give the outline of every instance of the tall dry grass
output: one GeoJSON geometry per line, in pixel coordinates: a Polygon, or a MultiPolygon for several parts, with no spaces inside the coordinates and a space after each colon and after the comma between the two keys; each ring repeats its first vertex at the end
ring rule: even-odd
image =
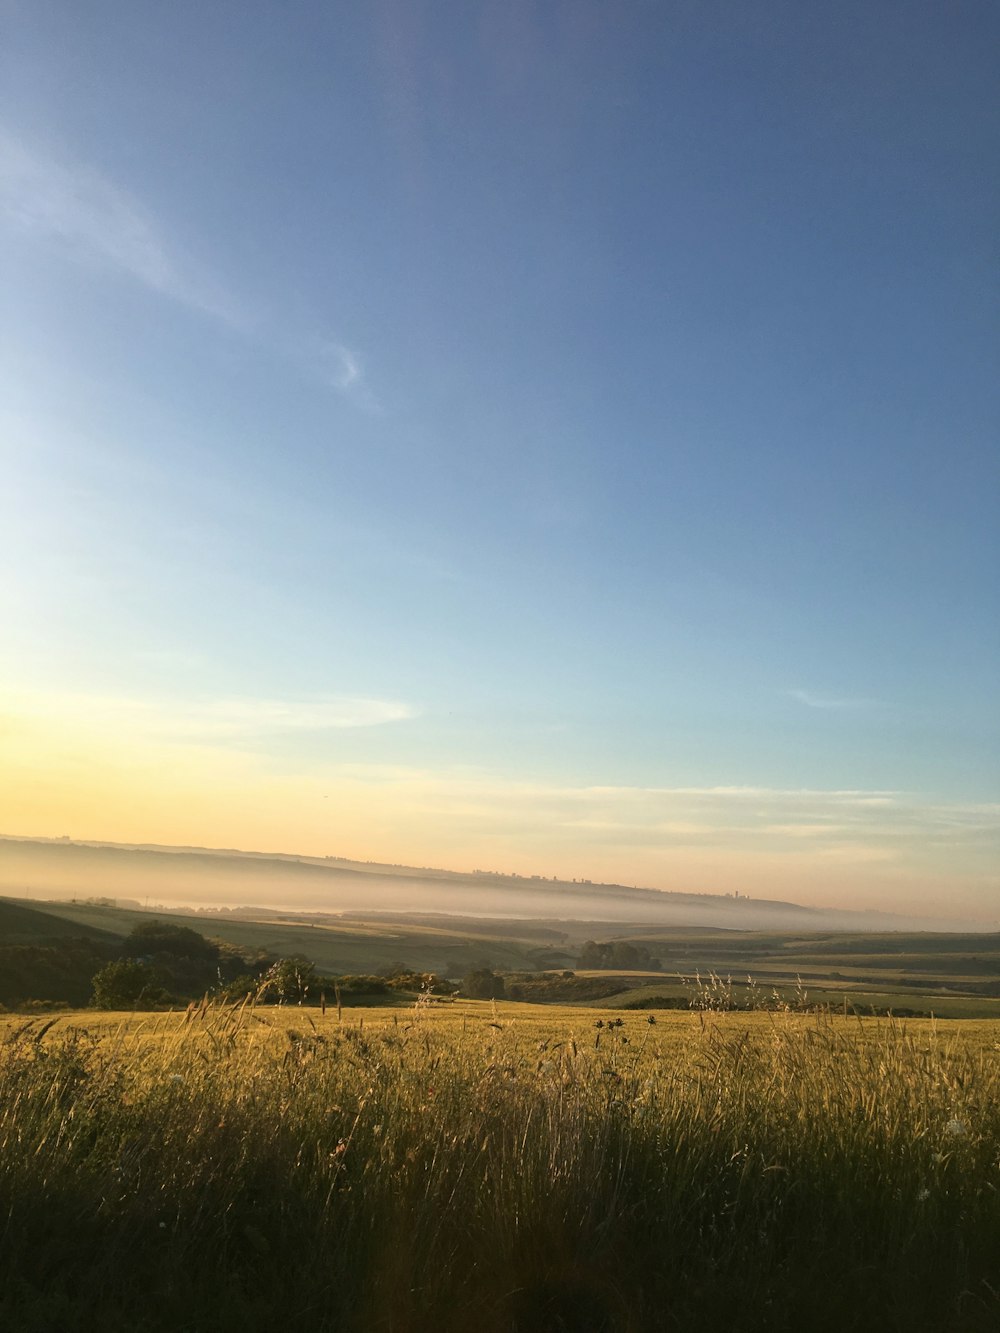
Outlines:
{"type": "Polygon", "coordinates": [[[972,1041],[961,1028],[777,1014],[671,1015],[652,1024],[639,1014],[600,1028],[579,1012],[534,1020],[467,1004],[439,1012],[366,1012],[363,1021],[214,1007],[94,1032],[36,1022],[8,1030],[0,1056],[0,1328],[15,1330],[257,1330],[288,1322],[315,1330],[668,1331],[711,1319],[732,1329],[989,1330],[1000,1328],[1000,1051],[995,1040],[972,1041]]]}

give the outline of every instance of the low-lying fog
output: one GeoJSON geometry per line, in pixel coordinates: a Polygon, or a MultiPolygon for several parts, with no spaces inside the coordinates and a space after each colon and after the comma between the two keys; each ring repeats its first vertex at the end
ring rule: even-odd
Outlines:
{"type": "Polygon", "coordinates": [[[983,923],[956,918],[929,919],[869,912],[809,909],[795,904],[728,896],[678,894],[610,885],[590,885],[549,880],[386,867],[288,856],[189,849],[143,848],[0,837],[0,895],[24,898],[106,897],[149,906],[211,908],[259,907],[291,912],[371,912],[444,913],[465,916],[587,920],[670,926],[726,926],[734,929],[929,930],[984,930],[983,923]]]}

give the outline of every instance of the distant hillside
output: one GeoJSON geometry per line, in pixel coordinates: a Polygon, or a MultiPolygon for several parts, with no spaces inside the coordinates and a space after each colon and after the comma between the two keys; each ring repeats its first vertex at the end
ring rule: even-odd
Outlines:
{"type": "Polygon", "coordinates": [[[91,993],[91,977],[117,953],[117,935],[94,923],[73,921],[60,915],[57,907],[51,912],[0,899],[0,1006],[30,998],[53,1000],[80,1005],[87,1003],[91,993]]]}
{"type": "Polygon", "coordinates": [[[39,910],[0,899],[0,944],[9,945],[34,944],[71,938],[86,938],[103,942],[113,942],[116,938],[115,933],[96,925],[69,920],[53,911],[39,910]]]}
{"type": "MultiPolygon", "coordinates": [[[[751,994],[745,978],[753,976],[758,997],[772,998],[776,990],[794,1004],[805,987],[813,1003],[860,1006],[862,1012],[933,1013],[943,1017],[996,1017],[1000,1011],[1000,933],[933,934],[764,931],[637,925],[628,923],[484,918],[439,914],[296,914],[246,908],[234,911],[171,914],[168,923],[226,943],[241,959],[237,971],[264,960],[297,955],[311,959],[324,974],[366,974],[399,968],[436,973],[459,981],[475,969],[494,968],[507,974],[509,996],[526,1000],[671,1007],[690,1002],[695,977],[732,977],[740,1004],[751,994]],[[588,973],[582,954],[586,940],[631,943],[649,955],[650,967],[617,964],[624,972],[596,962],[588,973]]],[[[123,942],[136,926],[147,927],[164,913],[91,901],[52,902],[39,911],[29,904],[0,900],[0,1003],[9,1005],[29,998],[86,1004],[91,992],[91,978],[108,960],[121,956],[123,942]]],[[[216,983],[212,967],[209,976],[171,975],[170,990],[185,994],[216,983]]]]}
{"type": "MultiPolygon", "coordinates": [[[[327,973],[371,973],[399,964],[456,978],[483,966],[514,970],[572,966],[577,949],[559,931],[532,928],[531,923],[510,923],[506,931],[494,929],[496,923],[443,917],[434,925],[401,919],[384,922],[326,916],[303,920],[264,912],[256,920],[249,908],[245,914],[170,914],[170,922],[189,927],[206,937],[221,939],[242,950],[278,957],[305,955],[327,973]]],[[[96,946],[119,945],[136,925],[148,923],[157,913],[85,902],[52,903],[47,911],[24,911],[24,927],[30,917],[40,933],[9,940],[2,932],[8,907],[12,917],[23,905],[0,901],[0,1000],[4,999],[12,958],[3,951],[9,946],[56,943],[51,925],[55,921],[68,937],[85,937],[96,946]]],[[[32,991],[19,986],[14,993],[28,995],[32,991]]]]}
{"type": "Polygon", "coordinates": [[[976,929],[978,923],[962,919],[927,920],[900,915],[811,909],[790,902],[551,880],[477,872],[467,873],[294,856],[290,854],[127,845],[7,837],[0,837],[0,893],[20,898],[104,896],[143,905],[202,908],[241,905],[280,912],[427,913],[480,917],[600,921],[671,927],[692,926],[747,930],[833,930],[976,929]]]}

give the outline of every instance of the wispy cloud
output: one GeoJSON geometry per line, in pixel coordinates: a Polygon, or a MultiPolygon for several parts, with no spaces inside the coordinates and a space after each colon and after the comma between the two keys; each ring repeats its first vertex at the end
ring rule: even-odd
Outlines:
{"type": "MultiPolygon", "coordinates": [[[[765,858],[771,867],[782,862],[807,874],[811,858],[821,854],[838,863],[854,861],[896,867],[900,873],[922,874],[932,866],[943,873],[967,873],[973,862],[982,869],[1000,850],[1000,807],[938,802],[912,793],[859,789],[807,789],[754,786],[712,787],[567,786],[517,782],[463,771],[450,774],[360,767],[350,769],[350,779],[384,787],[387,801],[417,811],[429,828],[461,830],[463,837],[502,841],[513,838],[520,847],[543,849],[547,858],[627,864],[639,856],[653,864],[660,857],[765,858]]],[[[346,769],[329,774],[329,782],[349,776],[346,769]]]]}
{"type": "Polygon", "coordinates": [[[416,717],[418,711],[402,701],[357,696],[322,695],[285,699],[246,697],[187,699],[145,699],[97,695],[18,695],[10,697],[7,705],[14,715],[42,716],[50,721],[60,717],[114,734],[144,737],[151,740],[173,739],[187,743],[208,743],[242,738],[250,742],[289,733],[301,733],[376,726],[416,717]]]}
{"type": "Polygon", "coordinates": [[[300,700],[236,699],[221,699],[172,710],[171,725],[188,725],[195,731],[207,736],[260,735],[281,732],[303,732],[376,726],[405,720],[416,716],[416,709],[399,701],[350,696],[319,696],[300,700]]]}
{"type": "Polygon", "coordinates": [[[331,373],[332,381],[339,390],[346,391],[350,389],[360,381],[362,374],[361,367],[357,357],[347,348],[341,344],[330,344],[327,350],[329,359],[331,363],[331,373]]]}
{"type": "Polygon", "coordinates": [[[829,710],[852,710],[869,708],[877,706],[877,701],[869,698],[850,697],[833,695],[804,689],[793,689],[786,692],[787,696],[812,709],[829,710]]]}
{"type": "Polygon", "coordinates": [[[63,163],[34,150],[10,134],[0,131],[0,209],[11,224],[23,231],[62,245],[82,259],[101,264],[132,278],[153,291],[239,328],[246,323],[245,314],[221,292],[207,274],[198,273],[194,264],[180,255],[150,212],[131,193],[88,165],[63,163]]]}
{"type": "Polygon", "coordinates": [[[88,164],[59,160],[0,128],[0,217],[17,230],[63,249],[79,261],[97,265],[131,279],[155,293],[201,313],[247,336],[270,344],[355,405],[369,411],[382,410],[368,384],[360,354],[341,341],[323,340],[309,344],[281,329],[282,320],[253,314],[248,303],[227,292],[207,269],[184,254],[157,217],[131,191],[88,164]]]}
{"type": "Polygon", "coordinates": [[[318,378],[359,407],[371,412],[381,412],[381,406],[369,386],[366,378],[364,365],[360,354],[339,341],[320,340],[313,348],[301,355],[318,378]]]}

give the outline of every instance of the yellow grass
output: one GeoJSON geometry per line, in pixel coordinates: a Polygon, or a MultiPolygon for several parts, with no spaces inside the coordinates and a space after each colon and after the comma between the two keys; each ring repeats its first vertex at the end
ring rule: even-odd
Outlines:
{"type": "Polygon", "coordinates": [[[315,1330],[342,1333],[523,1333],[540,1327],[592,1333],[662,1333],[703,1321],[735,1327],[994,1333],[1000,1319],[1000,1026],[987,1022],[896,1021],[780,1012],[638,1013],[463,1001],[380,1009],[195,1007],[184,1013],[130,1015],[76,1012],[49,1019],[8,1016],[0,1023],[0,1216],[9,1219],[0,1264],[0,1327],[38,1332],[79,1326],[81,1292],[105,1328],[140,1333],[269,1329],[292,1308],[315,1330]]]}

